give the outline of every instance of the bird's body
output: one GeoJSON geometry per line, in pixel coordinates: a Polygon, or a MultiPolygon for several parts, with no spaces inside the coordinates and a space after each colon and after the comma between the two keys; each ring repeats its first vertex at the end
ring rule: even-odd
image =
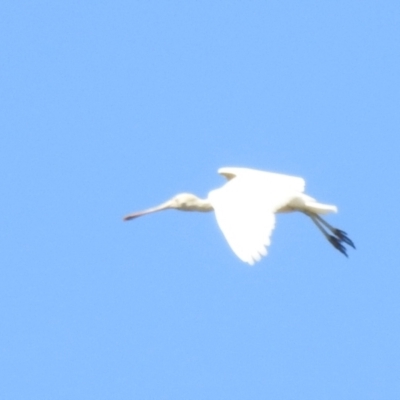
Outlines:
{"type": "Polygon", "coordinates": [[[343,231],[334,228],[321,218],[320,214],[337,212],[336,206],[319,203],[311,197],[303,193],[305,188],[305,182],[303,178],[245,168],[221,168],[218,172],[227,178],[228,182],[223,187],[211,191],[206,199],[201,199],[191,194],[186,193],[180,194],[159,206],[140,212],[127,215],[123,220],[129,220],[147,214],[167,209],[176,209],[186,211],[196,211],[205,212],[214,210],[217,221],[228,243],[236,255],[243,261],[252,265],[267,253],[267,248],[270,244],[270,237],[275,224],[275,213],[282,213],[298,211],[308,215],[335,248],[347,255],[343,242],[353,247],[355,246],[343,231]],[[325,228],[331,231],[333,235],[329,234],[325,228]]]}

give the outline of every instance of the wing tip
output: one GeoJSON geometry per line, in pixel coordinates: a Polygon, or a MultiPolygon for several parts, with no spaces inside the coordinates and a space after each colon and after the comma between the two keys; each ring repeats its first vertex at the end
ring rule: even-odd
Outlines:
{"type": "Polygon", "coordinates": [[[235,168],[229,167],[221,167],[223,168],[219,168],[217,172],[221,175],[225,177],[228,180],[230,180],[237,176],[236,175],[232,170],[235,168]]]}

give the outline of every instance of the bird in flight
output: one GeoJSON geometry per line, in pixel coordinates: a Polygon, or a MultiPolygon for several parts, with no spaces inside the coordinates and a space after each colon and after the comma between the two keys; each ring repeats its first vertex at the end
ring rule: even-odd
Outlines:
{"type": "Polygon", "coordinates": [[[347,257],[346,245],[356,248],[345,232],[332,226],[320,216],[338,211],[336,206],[320,203],[310,196],[304,194],[305,182],[303,178],[245,168],[226,167],[218,170],[228,181],[225,185],[210,192],[207,199],[201,199],[192,194],[185,193],[177,195],[161,205],[142,211],[126,215],[123,220],[127,221],[148,214],[168,209],[205,212],[214,211],[218,224],[233,252],[243,261],[251,265],[258,261],[267,254],[267,249],[270,244],[270,237],[275,225],[275,214],[299,211],[308,216],[321,232],[331,245],[347,257]]]}

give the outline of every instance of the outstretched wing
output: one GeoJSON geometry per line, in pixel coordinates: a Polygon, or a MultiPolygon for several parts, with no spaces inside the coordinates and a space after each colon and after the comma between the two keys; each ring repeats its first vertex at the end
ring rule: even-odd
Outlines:
{"type": "Polygon", "coordinates": [[[304,179],[248,169],[236,168],[223,168],[219,172],[231,179],[221,188],[210,192],[209,199],[215,211],[217,221],[228,243],[236,255],[243,261],[252,265],[267,254],[267,248],[270,244],[270,237],[275,225],[275,212],[287,204],[296,194],[304,189],[304,179]]]}
{"type": "Polygon", "coordinates": [[[218,170],[218,173],[230,180],[237,177],[244,178],[251,180],[255,180],[259,179],[260,183],[263,182],[267,185],[276,185],[287,189],[291,189],[298,192],[304,192],[305,186],[305,182],[303,178],[299,177],[276,173],[269,172],[258,170],[246,168],[230,167],[223,167],[218,170]]]}

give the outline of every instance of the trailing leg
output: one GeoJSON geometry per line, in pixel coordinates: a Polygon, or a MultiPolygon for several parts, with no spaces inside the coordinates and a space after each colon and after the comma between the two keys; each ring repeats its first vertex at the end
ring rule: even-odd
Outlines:
{"type": "Polygon", "coordinates": [[[343,243],[347,244],[354,248],[356,247],[353,242],[348,238],[346,233],[343,231],[333,227],[320,217],[318,214],[307,211],[308,212],[304,212],[314,223],[321,232],[331,244],[335,248],[347,257],[347,250],[343,243]],[[334,234],[330,235],[324,227],[324,226],[334,234]]]}
{"type": "Polygon", "coordinates": [[[315,214],[315,218],[328,228],[335,236],[355,249],[356,248],[353,242],[349,237],[348,239],[347,233],[339,229],[335,228],[332,226],[321,217],[317,214],[315,214]]]}

